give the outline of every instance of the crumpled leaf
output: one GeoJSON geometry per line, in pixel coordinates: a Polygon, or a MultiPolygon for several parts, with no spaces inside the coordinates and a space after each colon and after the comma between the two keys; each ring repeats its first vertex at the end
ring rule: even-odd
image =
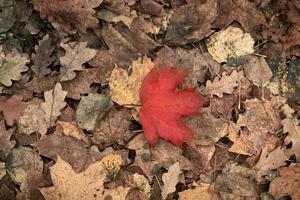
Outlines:
{"type": "Polygon", "coordinates": [[[8,157],[6,161],[6,168],[8,173],[11,177],[13,181],[21,186],[20,189],[25,192],[29,192],[31,185],[28,183],[31,178],[32,173],[36,172],[40,174],[40,176],[42,175],[43,167],[43,162],[40,156],[34,151],[30,148],[21,146],[13,149],[11,153],[8,157]]]}
{"type": "Polygon", "coordinates": [[[61,30],[68,33],[72,33],[76,32],[76,28],[80,32],[86,32],[86,29],[94,28],[98,28],[98,22],[97,18],[93,17],[96,12],[92,9],[97,7],[101,4],[103,0],[87,0],[89,1],[83,0],[63,0],[65,1],[58,0],[54,0],[50,2],[42,0],[33,0],[34,7],[40,14],[41,18],[47,18],[52,24],[56,29],[61,30]]]}
{"type": "Polygon", "coordinates": [[[268,64],[265,59],[264,57],[251,56],[247,62],[248,63],[246,63],[242,65],[244,70],[244,72],[247,78],[256,85],[262,87],[266,86],[270,81],[271,77],[272,79],[273,74],[268,64]]]}
{"type": "Polygon", "coordinates": [[[165,38],[165,41],[170,45],[181,45],[185,44],[199,41],[210,34],[212,32],[211,27],[211,23],[216,19],[217,15],[217,0],[211,0],[203,4],[197,2],[182,6],[173,13],[165,38]]]}
{"type": "Polygon", "coordinates": [[[133,60],[137,60],[140,56],[141,57],[145,55],[150,55],[153,50],[160,45],[143,32],[139,31],[133,31],[128,28],[125,24],[118,22],[113,27],[104,26],[101,33],[96,34],[100,37],[103,37],[109,49],[109,50],[103,49],[99,50],[97,54],[89,63],[92,66],[99,69],[99,77],[102,83],[106,83],[108,80],[115,65],[126,70],[131,65],[133,60]]]}
{"type": "Polygon", "coordinates": [[[37,77],[42,77],[51,73],[51,70],[48,68],[56,59],[55,55],[53,55],[54,53],[55,47],[52,43],[51,38],[50,40],[49,35],[45,35],[39,42],[38,45],[35,46],[35,54],[32,55],[32,59],[34,64],[31,68],[37,77]]]}
{"type": "Polygon", "coordinates": [[[162,199],[166,199],[167,195],[172,193],[176,191],[176,186],[178,182],[179,178],[179,176],[182,172],[181,173],[179,162],[175,162],[168,170],[168,172],[162,175],[162,180],[164,184],[162,187],[162,192],[161,190],[162,195],[162,199]]]}
{"type": "Polygon", "coordinates": [[[58,121],[58,123],[63,129],[63,131],[64,135],[69,136],[71,136],[79,140],[81,140],[87,143],[88,145],[88,140],[84,133],[84,131],[78,127],[76,122],[68,122],[58,121]]]}
{"type": "Polygon", "coordinates": [[[137,60],[132,62],[131,69],[132,67],[132,72],[130,76],[129,76],[127,71],[119,67],[115,67],[111,74],[109,79],[110,93],[112,100],[120,105],[123,105],[127,107],[131,107],[140,103],[139,94],[139,90],[141,86],[143,79],[154,66],[154,64],[151,59],[145,56],[144,59],[140,58],[137,60]]]}
{"type": "Polygon", "coordinates": [[[224,62],[228,62],[231,60],[236,60],[243,59],[243,57],[248,55],[254,52],[254,45],[255,41],[252,38],[250,34],[246,33],[244,33],[241,29],[231,26],[230,26],[224,30],[222,30],[219,32],[215,33],[209,37],[209,39],[207,49],[208,47],[208,52],[212,55],[213,59],[220,63],[224,62]]]}
{"type": "Polygon", "coordinates": [[[206,92],[211,95],[211,96],[216,95],[221,98],[223,97],[223,93],[230,94],[232,94],[234,90],[234,88],[238,86],[239,84],[239,82],[243,77],[244,76],[242,71],[237,72],[235,69],[230,75],[227,75],[226,72],[223,72],[221,78],[217,77],[213,80],[213,82],[209,80],[206,83],[206,92]]]}
{"type": "Polygon", "coordinates": [[[110,109],[111,108],[113,104],[110,98],[104,95],[100,94],[93,94],[91,93],[87,96],[83,96],[80,101],[77,108],[76,113],[76,120],[80,128],[82,128],[88,130],[93,130],[100,121],[110,109]]]}
{"type": "Polygon", "coordinates": [[[1,97],[0,98],[0,111],[2,111],[7,125],[12,126],[14,123],[19,117],[22,111],[27,107],[28,103],[22,101],[23,97],[24,96],[18,95],[14,95],[9,98],[1,97]]]}
{"type": "Polygon", "coordinates": [[[1,61],[0,72],[0,83],[8,87],[12,85],[12,80],[16,81],[20,80],[21,76],[21,73],[27,71],[28,69],[29,68],[25,65],[30,61],[25,56],[21,56],[20,54],[13,55],[9,54],[8,53],[3,61],[1,61]]]}
{"type": "Polygon", "coordinates": [[[130,124],[131,114],[130,110],[126,109],[116,110],[118,109],[112,109],[106,116],[99,124],[95,130],[92,139],[94,143],[99,144],[104,144],[107,146],[112,145],[110,144],[116,143],[121,145],[125,145],[134,135],[129,129],[130,124]]]}
{"type": "Polygon", "coordinates": [[[37,132],[43,135],[47,133],[47,123],[45,117],[44,119],[45,114],[44,112],[39,105],[29,104],[26,108],[21,114],[21,115],[18,121],[18,126],[20,133],[24,133],[28,135],[29,135],[34,132],[37,132]]]}
{"type": "Polygon", "coordinates": [[[0,162],[0,181],[6,174],[5,163],[4,162],[0,162]]]}
{"type": "Polygon", "coordinates": [[[113,189],[105,189],[103,184],[105,180],[107,172],[104,167],[102,159],[93,163],[86,169],[80,173],[76,173],[68,163],[63,160],[58,156],[57,161],[54,166],[50,167],[50,171],[53,184],[53,186],[39,189],[43,195],[47,200],[57,200],[61,199],[68,200],[73,200],[79,197],[83,197],[86,199],[105,199],[114,196],[112,197],[118,196],[117,200],[124,200],[129,188],[120,187],[113,189]]]}
{"type": "Polygon", "coordinates": [[[14,24],[16,20],[16,9],[14,5],[14,1],[12,0],[0,0],[1,13],[0,14],[0,33],[2,33],[8,31],[14,24]]]}
{"type": "Polygon", "coordinates": [[[296,159],[299,163],[300,159],[300,123],[296,116],[294,117],[288,117],[282,120],[283,128],[283,132],[288,134],[284,141],[286,145],[292,143],[292,144],[291,148],[287,150],[287,153],[291,155],[294,154],[296,155],[296,159]]]}
{"type": "Polygon", "coordinates": [[[280,199],[280,198],[285,196],[289,196],[293,199],[300,199],[299,181],[300,179],[300,166],[298,162],[297,164],[293,164],[288,167],[284,167],[279,169],[279,176],[278,176],[271,182],[270,186],[269,191],[276,199],[280,199]]]}
{"type": "Polygon", "coordinates": [[[180,117],[185,116],[198,114],[199,110],[202,106],[204,102],[204,99],[196,93],[194,89],[177,90],[177,85],[186,77],[183,71],[177,68],[173,69],[166,67],[160,71],[155,67],[145,77],[140,90],[140,99],[143,107],[140,109],[139,116],[141,120],[145,135],[148,141],[151,146],[155,145],[158,137],[168,140],[179,146],[183,143],[193,138],[193,131],[182,122],[180,117]]]}
{"type": "Polygon", "coordinates": [[[82,65],[90,60],[96,55],[97,51],[98,50],[92,49],[87,47],[87,42],[77,42],[79,43],[73,42],[71,42],[66,44],[64,43],[60,43],[61,47],[65,49],[66,52],[64,56],[60,58],[60,63],[62,66],[60,70],[60,74],[59,79],[62,81],[66,81],[74,79],[76,77],[76,73],[73,71],[79,71],[83,70],[82,65]]]}
{"type": "Polygon", "coordinates": [[[229,25],[234,21],[236,21],[240,23],[245,30],[245,31],[254,35],[256,30],[255,30],[257,26],[261,25],[266,23],[266,20],[262,12],[257,9],[255,3],[253,2],[242,0],[223,0],[218,2],[218,11],[216,11],[220,14],[218,16],[214,22],[213,27],[215,28],[219,28],[221,29],[228,26],[229,25]]]}
{"type": "Polygon", "coordinates": [[[92,158],[85,147],[86,143],[82,141],[78,140],[71,136],[67,136],[61,133],[60,130],[56,130],[55,133],[43,137],[33,145],[36,146],[38,150],[40,155],[42,155],[51,159],[56,159],[57,155],[64,160],[69,163],[76,172],[80,172],[82,171],[92,162],[92,158]]]}
{"type": "Polygon", "coordinates": [[[0,122],[0,156],[5,158],[10,152],[13,147],[14,147],[16,143],[15,140],[10,140],[12,133],[12,131],[6,130],[4,121],[2,119],[0,122]]]}
{"type": "Polygon", "coordinates": [[[60,83],[57,83],[54,88],[53,90],[48,91],[44,92],[45,103],[41,103],[41,108],[45,113],[44,117],[46,121],[47,127],[53,126],[56,121],[56,120],[61,114],[60,110],[64,108],[66,106],[66,102],[65,104],[64,100],[67,94],[67,92],[62,90],[62,87],[60,83]]]}

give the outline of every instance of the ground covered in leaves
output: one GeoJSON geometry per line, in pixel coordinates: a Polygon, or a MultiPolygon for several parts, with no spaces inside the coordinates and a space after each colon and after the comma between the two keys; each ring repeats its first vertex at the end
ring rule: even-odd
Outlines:
{"type": "Polygon", "coordinates": [[[11,200],[78,200],[145,200],[174,199],[185,200],[252,199],[275,200],[300,199],[300,131],[299,125],[300,111],[300,0],[294,0],[79,0],[0,0],[0,172],[0,199],[11,200]],[[162,91],[170,86],[167,78],[150,93],[144,93],[141,97],[147,96],[147,103],[160,104],[161,118],[145,124],[139,114],[141,108],[140,89],[145,77],[155,66],[159,72],[167,66],[185,72],[186,76],[175,92],[190,88],[206,100],[202,109],[188,111],[194,114],[200,110],[200,114],[167,121],[165,116],[173,109],[168,103],[176,102],[177,109],[196,101],[166,94],[162,91]],[[145,137],[143,128],[156,127],[156,131],[161,131],[157,123],[168,124],[168,128],[163,131],[169,141],[160,139],[156,142],[145,137]],[[184,124],[193,131],[193,139],[181,144],[185,139],[178,139],[184,124]],[[160,102],[166,102],[166,111],[160,102]]]}

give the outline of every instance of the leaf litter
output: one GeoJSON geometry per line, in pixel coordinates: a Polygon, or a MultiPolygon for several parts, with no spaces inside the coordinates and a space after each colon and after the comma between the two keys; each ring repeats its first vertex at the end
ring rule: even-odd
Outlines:
{"type": "Polygon", "coordinates": [[[69,199],[116,199],[120,200],[141,199],[227,199],[299,199],[299,158],[300,154],[299,113],[300,33],[299,29],[300,11],[299,1],[274,1],[214,0],[210,1],[182,0],[128,0],[124,1],[92,0],[61,1],[24,0],[20,1],[0,1],[1,10],[0,17],[0,93],[0,199],[36,200],[69,199]]]}

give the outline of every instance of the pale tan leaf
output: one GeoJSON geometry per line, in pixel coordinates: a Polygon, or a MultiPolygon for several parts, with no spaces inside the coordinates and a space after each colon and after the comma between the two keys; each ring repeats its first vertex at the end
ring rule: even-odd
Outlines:
{"type": "Polygon", "coordinates": [[[154,67],[154,63],[151,60],[151,59],[145,56],[144,58],[140,58],[137,60],[132,62],[132,72],[130,76],[129,76],[127,71],[121,68],[117,67],[114,68],[109,79],[110,93],[111,97],[113,101],[120,105],[126,105],[126,107],[133,107],[129,105],[132,104],[138,104],[140,103],[139,96],[139,92],[141,84],[144,78],[149,71],[154,67]]]}
{"type": "Polygon", "coordinates": [[[66,102],[65,104],[64,100],[67,94],[67,92],[62,90],[62,87],[60,83],[57,83],[54,89],[49,91],[44,92],[45,103],[41,103],[41,107],[42,109],[45,113],[45,119],[48,127],[53,126],[58,116],[62,115],[61,114],[60,110],[64,108],[66,106],[66,102]]]}
{"type": "Polygon", "coordinates": [[[165,200],[169,193],[170,194],[176,191],[176,186],[178,182],[179,178],[179,176],[182,172],[181,173],[179,162],[177,162],[171,166],[170,167],[167,173],[163,174],[162,177],[162,178],[164,185],[163,185],[161,193],[162,193],[162,198],[165,200]]]}

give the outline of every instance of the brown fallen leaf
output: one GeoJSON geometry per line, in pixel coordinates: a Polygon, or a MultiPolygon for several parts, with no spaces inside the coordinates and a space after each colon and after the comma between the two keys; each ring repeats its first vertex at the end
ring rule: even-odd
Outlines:
{"type": "Polygon", "coordinates": [[[182,45],[188,43],[200,41],[202,39],[212,33],[211,24],[217,17],[217,0],[210,0],[203,4],[199,3],[200,2],[193,3],[186,5],[181,6],[180,8],[176,10],[172,16],[171,20],[166,33],[165,40],[169,45],[182,45]]]}
{"type": "Polygon", "coordinates": [[[217,77],[213,80],[213,82],[209,80],[206,83],[206,92],[211,96],[216,95],[221,98],[223,97],[223,93],[230,94],[232,94],[234,90],[234,88],[238,86],[239,85],[239,81],[243,78],[244,75],[242,71],[237,72],[235,69],[230,75],[227,75],[226,72],[223,72],[221,78],[217,77]]]}
{"type": "Polygon", "coordinates": [[[300,189],[299,191],[300,183],[299,184],[300,176],[300,166],[298,162],[297,164],[293,164],[288,167],[283,167],[278,170],[278,176],[271,182],[270,186],[269,191],[276,199],[280,199],[280,198],[285,196],[289,196],[293,199],[300,199],[300,189]]]}
{"type": "Polygon", "coordinates": [[[88,139],[84,133],[84,131],[77,126],[76,122],[70,122],[58,121],[58,124],[63,127],[63,132],[66,136],[70,136],[76,138],[77,140],[81,140],[88,144],[88,139]]]}
{"type": "Polygon", "coordinates": [[[87,47],[87,42],[77,42],[79,43],[73,42],[71,42],[66,44],[61,42],[60,46],[65,49],[66,52],[64,56],[60,58],[60,63],[62,66],[60,69],[60,73],[59,77],[60,81],[66,81],[74,79],[76,77],[76,73],[73,71],[79,71],[83,70],[82,65],[90,60],[96,55],[97,51],[98,50],[92,49],[87,47]]]}
{"type": "Polygon", "coordinates": [[[87,168],[92,161],[92,156],[88,152],[86,148],[86,143],[75,138],[71,136],[64,135],[61,130],[56,130],[55,133],[45,136],[35,143],[34,144],[38,150],[40,155],[42,155],[51,159],[56,159],[57,155],[64,160],[69,163],[76,172],[80,172],[87,168]]]}
{"type": "Polygon", "coordinates": [[[9,98],[6,98],[2,96],[0,98],[0,111],[2,111],[7,125],[12,126],[16,121],[19,117],[22,111],[27,107],[28,103],[22,101],[23,97],[24,96],[18,95],[14,95],[9,98]]]}
{"type": "Polygon", "coordinates": [[[99,200],[106,199],[113,196],[117,200],[125,200],[126,195],[129,189],[130,188],[119,187],[112,189],[105,189],[103,185],[107,174],[102,160],[97,161],[89,165],[90,166],[80,173],[76,173],[69,164],[62,159],[58,156],[57,160],[54,166],[50,167],[50,171],[53,184],[53,186],[39,189],[45,198],[47,200],[58,200],[62,198],[65,200],[73,200],[79,197],[83,199],[92,200],[99,200]]]}
{"type": "Polygon", "coordinates": [[[216,116],[220,115],[224,117],[225,119],[230,120],[232,119],[232,112],[237,101],[237,97],[233,95],[224,95],[223,98],[213,97],[210,101],[210,106],[213,114],[216,116]]]}
{"type": "Polygon", "coordinates": [[[247,78],[256,85],[260,87],[264,87],[269,83],[271,78],[272,78],[273,74],[268,64],[265,59],[264,57],[251,56],[248,61],[244,64],[242,66],[244,70],[244,72],[247,78]]]}
{"type": "Polygon", "coordinates": [[[262,12],[257,9],[255,3],[247,1],[241,0],[234,1],[232,0],[222,0],[224,1],[219,1],[218,10],[218,15],[212,26],[212,27],[221,29],[228,26],[230,24],[234,21],[236,21],[240,23],[245,30],[245,31],[254,35],[256,34],[255,29],[258,25],[261,25],[266,23],[265,17],[264,16],[262,12]]]}
{"type": "Polygon", "coordinates": [[[73,33],[77,31],[82,32],[86,32],[86,29],[93,28],[98,28],[98,20],[92,15],[96,12],[92,9],[97,7],[101,4],[103,0],[96,0],[88,1],[78,0],[72,1],[74,0],[68,0],[64,1],[56,0],[50,2],[46,2],[42,0],[34,0],[33,3],[34,7],[40,14],[41,18],[47,18],[51,22],[54,27],[60,31],[63,31],[69,33],[73,33]]]}
{"type": "Polygon", "coordinates": [[[97,54],[89,63],[90,65],[100,70],[100,79],[102,83],[107,83],[112,71],[116,65],[121,68],[127,70],[131,64],[133,60],[136,60],[140,57],[146,55],[150,55],[150,52],[160,45],[157,43],[144,33],[140,31],[132,31],[122,23],[118,22],[112,27],[105,26],[102,30],[101,34],[97,34],[102,37],[108,46],[109,50],[100,49],[97,54]]]}
{"type": "Polygon", "coordinates": [[[124,109],[118,110],[114,108],[113,108],[99,124],[95,130],[92,139],[94,143],[103,145],[108,146],[114,143],[121,144],[119,145],[124,145],[135,135],[129,130],[131,115],[131,113],[129,109],[124,109]]]}
{"type": "Polygon", "coordinates": [[[44,94],[45,102],[41,103],[41,108],[45,113],[44,117],[46,121],[47,127],[53,126],[57,119],[61,114],[61,110],[66,106],[66,102],[65,104],[64,100],[67,94],[67,92],[62,90],[62,87],[60,83],[57,83],[54,88],[53,90],[47,91],[44,94]]]}
{"type": "Polygon", "coordinates": [[[31,66],[32,71],[33,71],[38,78],[42,77],[51,73],[51,72],[50,68],[48,68],[56,59],[55,55],[54,54],[55,47],[52,43],[51,38],[49,38],[49,35],[45,35],[39,42],[38,45],[35,46],[35,52],[36,53],[32,54],[32,58],[34,65],[31,66]]]}

